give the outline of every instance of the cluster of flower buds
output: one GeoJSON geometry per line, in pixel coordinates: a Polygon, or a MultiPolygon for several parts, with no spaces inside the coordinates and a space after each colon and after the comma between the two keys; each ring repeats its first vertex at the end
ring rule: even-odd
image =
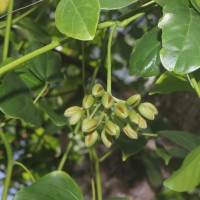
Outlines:
{"type": "Polygon", "coordinates": [[[122,132],[132,139],[137,139],[140,131],[147,128],[147,123],[145,118],[149,120],[154,120],[155,116],[158,112],[155,106],[148,102],[141,103],[141,94],[136,94],[131,96],[125,101],[116,98],[104,90],[103,86],[100,84],[96,84],[92,90],[92,94],[86,95],[83,99],[82,103],[82,107],[74,106],[69,108],[65,111],[64,116],[68,118],[68,123],[71,125],[76,125],[77,123],[81,123],[82,132],[85,137],[85,143],[87,147],[91,147],[99,139],[101,139],[105,146],[108,148],[112,145],[113,141],[119,137],[121,132],[122,132]]]}

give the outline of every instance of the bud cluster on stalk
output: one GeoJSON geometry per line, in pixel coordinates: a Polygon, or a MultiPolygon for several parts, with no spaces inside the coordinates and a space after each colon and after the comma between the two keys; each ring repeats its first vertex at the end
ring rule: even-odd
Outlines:
{"type": "Polygon", "coordinates": [[[82,107],[77,106],[73,106],[65,110],[64,116],[68,118],[68,123],[71,125],[76,125],[77,123],[81,123],[81,128],[82,132],[85,137],[85,143],[88,148],[95,144],[97,140],[101,140],[106,147],[108,148],[112,145],[113,141],[119,137],[122,132],[131,139],[138,139],[138,133],[147,128],[147,124],[146,119],[150,120],[154,120],[155,116],[158,112],[155,106],[149,102],[145,102],[141,103],[141,94],[136,94],[131,96],[125,101],[116,98],[107,92],[105,90],[101,84],[96,84],[92,90],[92,94],[87,95],[83,98],[82,103],[82,107]]]}

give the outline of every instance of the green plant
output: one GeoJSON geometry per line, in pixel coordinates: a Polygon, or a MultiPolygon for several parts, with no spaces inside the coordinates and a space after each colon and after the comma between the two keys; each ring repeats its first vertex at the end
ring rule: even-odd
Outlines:
{"type": "MultiPolygon", "coordinates": [[[[113,71],[129,59],[129,72],[131,76],[139,76],[144,78],[155,76],[157,80],[150,94],[166,94],[176,91],[190,91],[195,93],[200,97],[199,69],[200,65],[200,22],[200,6],[198,0],[167,0],[144,1],[134,0],[119,1],[113,0],[61,0],[58,4],[52,1],[47,1],[27,11],[16,13],[13,19],[13,12],[14,0],[9,0],[7,19],[0,22],[1,33],[0,48],[1,55],[0,72],[0,128],[1,147],[5,146],[6,155],[0,157],[4,166],[7,158],[6,177],[2,196],[2,200],[6,200],[13,173],[15,166],[23,168],[25,180],[31,180],[32,185],[25,187],[16,193],[14,200],[20,200],[31,196],[35,199],[69,199],[83,199],[83,195],[76,183],[65,171],[65,165],[71,154],[80,159],[80,148],[78,153],[74,151],[75,144],[83,145],[83,149],[86,155],[89,155],[91,176],[92,199],[103,200],[100,167],[100,163],[104,161],[117,149],[121,150],[123,162],[132,156],[142,151],[147,174],[149,181],[153,187],[159,188],[163,181],[157,161],[160,157],[167,166],[171,159],[178,156],[184,159],[182,166],[163,183],[165,187],[178,192],[188,191],[198,186],[200,175],[199,169],[200,137],[191,133],[181,131],[153,129],[151,123],[148,127],[146,120],[155,120],[158,112],[153,103],[141,102],[141,97],[146,95],[141,89],[122,99],[113,91],[114,83],[117,84],[113,71]],[[28,163],[31,155],[40,155],[33,158],[36,163],[41,162],[41,157],[49,157],[52,165],[42,165],[37,169],[33,167],[28,168],[23,162],[28,163]],[[67,132],[69,142],[62,153],[58,140],[54,135],[56,133],[60,134],[67,132]],[[177,149],[168,149],[163,145],[159,143],[158,137],[164,137],[179,145],[177,149]],[[95,147],[102,143],[109,149],[101,158],[95,147]],[[22,147],[25,155],[19,162],[14,159],[13,151],[20,151],[22,147]],[[151,13],[155,18],[155,22],[148,22],[140,31],[140,20],[147,20],[151,13]],[[156,146],[154,150],[145,149],[149,138],[155,141],[156,146]],[[120,33],[129,30],[140,35],[131,38],[131,34],[120,33]],[[129,44],[133,43],[135,38],[141,38],[136,41],[131,53],[129,44]],[[122,54],[115,60],[115,53],[122,54]],[[98,76],[100,71],[107,75],[98,76]],[[55,19],[51,16],[55,10],[55,19]],[[52,157],[52,153],[61,157],[52,157]],[[14,144],[13,150],[10,144],[14,144]]],[[[19,5],[24,6],[26,1],[21,1],[19,5]]],[[[143,83],[138,82],[139,87],[143,87],[143,83]]],[[[180,199],[185,196],[180,194],[180,199]]],[[[0,8],[3,13],[4,7],[0,8]]]]}

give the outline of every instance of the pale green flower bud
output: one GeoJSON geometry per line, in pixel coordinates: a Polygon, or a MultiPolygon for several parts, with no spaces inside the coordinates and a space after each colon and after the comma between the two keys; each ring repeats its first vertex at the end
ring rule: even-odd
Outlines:
{"type": "Polygon", "coordinates": [[[103,106],[107,109],[111,108],[114,104],[114,100],[112,96],[113,95],[108,94],[110,93],[105,92],[102,98],[102,102],[103,106]]]}
{"type": "Polygon", "coordinates": [[[88,109],[93,105],[94,101],[94,97],[91,95],[86,95],[83,99],[82,103],[83,107],[83,108],[88,109]]]}
{"type": "Polygon", "coordinates": [[[118,117],[122,119],[125,119],[128,115],[128,110],[125,104],[123,103],[119,103],[115,105],[114,110],[114,114],[118,117]]]}
{"type": "Polygon", "coordinates": [[[101,133],[101,139],[104,145],[108,148],[110,148],[112,144],[112,137],[105,132],[105,131],[104,129],[101,133]]]}
{"type": "Polygon", "coordinates": [[[112,136],[117,135],[117,131],[116,127],[117,125],[110,120],[107,120],[105,124],[105,130],[108,134],[112,136]]]}
{"type": "Polygon", "coordinates": [[[82,109],[80,107],[76,106],[71,106],[73,107],[69,107],[69,108],[65,110],[64,115],[66,117],[70,117],[76,113],[82,111],[82,109]]]}
{"type": "Polygon", "coordinates": [[[89,133],[93,131],[97,128],[98,121],[94,119],[87,118],[83,120],[82,125],[82,131],[85,132],[89,133]]]}
{"type": "Polygon", "coordinates": [[[130,138],[133,139],[138,139],[138,135],[136,131],[128,124],[123,128],[124,133],[130,138]]]}
{"type": "Polygon", "coordinates": [[[129,110],[129,117],[130,121],[136,124],[138,124],[139,119],[136,111],[134,110],[129,110]]]}
{"type": "Polygon", "coordinates": [[[141,103],[138,107],[139,112],[146,118],[150,120],[154,120],[155,116],[155,114],[159,113],[158,112],[154,105],[151,104],[147,102],[145,103],[141,103]]]}
{"type": "Polygon", "coordinates": [[[147,128],[147,124],[145,119],[139,114],[137,114],[138,116],[138,124],[139,128],[146,129],[147,128]]]}
{"type": "Polygon", "coordinates": [[[126,105],[129,106],[136,106],[140,103],[141,99],[141,95],[140,94],[137,94],[133,95],[126,100],[126,105]]]}
{"type": "Polygon", "coordinates": [[[102,85],[100,84],[95,84],[92,90],[92,93],[95,97],[99,97],[103,95],[105,91],[102,85]]]}
{"type": "Polygon", "coordinates": [[[90,146],[94,145],[98,138],[98,133],[99,132],[95,131],[85,137],[85,143],[87,147],[92,147],[90,146]]]}
{"type": "Polygon", "coordinates": [[[115,123],[116,135],[114,135],[115,139],[117,139],[120,135],[120,127],[116,124],[115,123]]]}
{"type": "Polygon", "coordinates": [[[78,123],[80,120],[82,116],[83,112],[81,109],[75,113],[70,117],[69,122],[70,125],[74,125],[78,123]]]}

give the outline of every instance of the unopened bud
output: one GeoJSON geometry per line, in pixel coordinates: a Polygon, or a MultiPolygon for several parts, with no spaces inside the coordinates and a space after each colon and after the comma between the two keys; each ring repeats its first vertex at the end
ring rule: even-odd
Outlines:
{"type": "Polygon", "coordinates": [[[137,94],[133,95],[126,100],[126,105],[129,106],[136,106],[140,103],[141,99],[141,95],[140,94],[137,94]]]}
{"type": "Polygon", "coordinates": [[[108,94],[110,93],[105,92],[102,98],[102,102],[103,106],[107,109],[111,108],[114,104],[114,100],[112,96],[113,95],[108,94]]]}
{"type": "Polygon", "coordinates": [[[133,139],[137,139],[138,137],[138,135],[136,131],[128,124],[123,128],[124,133],[130,138],[133,139]]]}
{"type": "Polygon", "coordinates": [[[71,106],[73,107],[69,107],[69,108],[65,110],[64,115],[66,117],[70,117],[76,113],[82,111],[82,109],[80,107],[76,106],[71,106]]]}
{"type": "Polygon", "coordinates": [[[119,104],[115,105],[114,110],[114,114],[118,117],[122,119],[125,119],[128,115],[128,110],[125,104],[123,103],[117,103],[119,104]]]}
{"type": "Polygon", "coordinates": [[[99,97],[103,95],[105,91],[102,85],[100,84],[95,84],[92,90],[92,93],[95,97],[99,97]]]}
{"type": "Polygon", "coordinates": [[[0,13],[4,13],[7,9],[9,2],[9,0],[0,0],[0,13]]]}
{"type": "Polygon", "coordinates": [[[104,145],[108,148],[110,148],[112,144],[112,137],[105,132],[105,131],[104,129],[101,133],[101,139],[104,145]]]}
{"type": "Polygon", "coordinates": [[[139,119],[136,111],[134,110],[129,110],[129,117],[130,121],[136,124],[138,124],[139,119]]]}
{"type": "Polygon", "coordinates": [[[94,101],[94,97],[91,95],[86,95],[83,99],[82,103],[83,107],[83,108],[88,109],[93,105],[94,101]]]}
{"type": "Polygon", "coordinates": [[[93,145],[95,145],[93,144],[97,141],[98,137],[98,133],[99,132],[95,131],[85,137],[85,143],[87,147],[91,147],[93,145]]]}
{"type": "Polygon", "coordinates": [[[80,120],[82,116],[83,112],[84,111],[80,110],[78,111],[71,116],[69,120],[69,124],[72,125],[73,125],[77,124],[80,120]]]}
{"type": "Polygon", "coordinates": [[[114,136],[115,138],[116,140],[120,135],[120,127],[116,124],[115,123],[116,135],[114,136]]]}
{"type": "Polygon", "coordinates": [[[154,112],[155,113],[157,114],[158,113],[157,110],[154,105],[153,105],[149,103],[141,103],[138,107],[139,112],[146,118],[150,120],[154,120],[155,116],[154,112]]]}
{"type": "Polygon", "coordinates": [[[107,120],[105,124],[105,130],[108,134],[112,136],[117,135],[117,131],[116,126],[118,126],[111,121],[112,120],[107,120]]]}
{"type": "Polygon", "coordinates": [[[147,124],[145,119],[139,114],[137,114],[138,116],[138,124],[139,128],[144,129],[148,128],[147,127],[147,124]]]}
{"type": "Polygon", "coordinates": [[[82,131],[85,132],[89,133],[93,131],[97,128],[98,121],[94,119],[87,118],[83,120],[82,127],[82,131]]]}

